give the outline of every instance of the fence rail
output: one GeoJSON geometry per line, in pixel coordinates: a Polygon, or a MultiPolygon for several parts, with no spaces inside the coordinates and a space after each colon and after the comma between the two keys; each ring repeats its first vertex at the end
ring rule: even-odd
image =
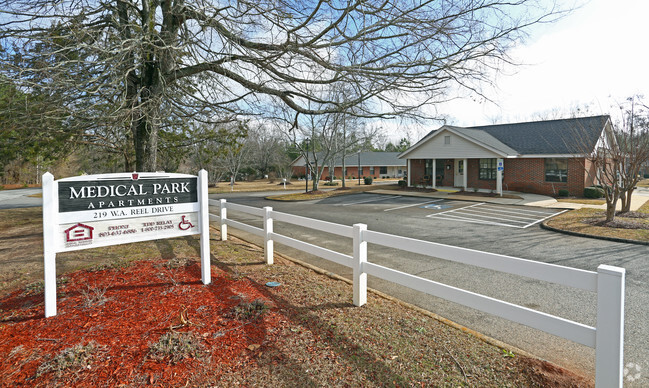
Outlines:
{"type": "Polygon", "coordinates": [[[367,226],[363,224],[347,226],[274,211],[270,207],[260,208],[228,203],[223,199],[219,201],[210,200],[210,204],[220,208],[219,215],[210,214],[210,219],[221,223],[221,240],[227,240],[227,225],[264,237],[265,262],[273,264],[273,242],[277,242],[353,269],[353,303],[357,306],[365,305],[367,298],[367,275],[373,276],[537,329],[596,349],[596,387],[622,387],[625,269],[601,264],[595,272],[468,249],[367,230],[367,226]],[[593,327],[580,323],[406,273],[367,261],[367,247],[368,243],[497,271],[531,278],[597,293],[597,326],[593,327]],[[274,220],[350,238],[353,246],[353,256],[347,255],[274,232],[274,220]],[[263,229],[227,218],[227,209],[262,217],[263,229]]]}

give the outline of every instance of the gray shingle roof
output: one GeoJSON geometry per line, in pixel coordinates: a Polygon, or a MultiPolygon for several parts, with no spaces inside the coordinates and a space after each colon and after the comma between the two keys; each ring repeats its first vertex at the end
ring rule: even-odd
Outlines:
{"type": "Polygon", "coordinates": [[[481,144],[487,145],[508,155],[569,155],[583,154],[593,150],[606,124],[611,118],[607,115],[587,117],[493,125],[468,127],[445,126],[430,132],[412,147],[403,153],[403,157],[411,150],[417,147],[424,142],[437,131],[447,127],[468,137],[481,144]]]}
{"type": "Polygon", "coordinates": [[[484,131],[506,145],[517,151],[520,155],[565,154],[584,154],[586,149],[589,151],[593,150],[610,116],[594,116],[590,117],[530,122],[471,127],[473,129],[484,131]]]}

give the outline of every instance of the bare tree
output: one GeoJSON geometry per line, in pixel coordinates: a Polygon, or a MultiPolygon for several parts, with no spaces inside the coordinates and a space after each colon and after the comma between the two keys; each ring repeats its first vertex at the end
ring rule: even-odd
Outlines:
{"type": "Polygon", "coordinates": [[[174,131],[190,120],[209,122],[224,115],[259,114],[271,103],[281,103],[295,111],[295,124],[299,115],[349,112],[351,107],[360,107],[353,114],[364,117],[423,116],[418,108],[446,100],[445,89],[458,84],[480,95],[480,84],[492,81],[493,71],[509,60],[506,52],[523,38],[525,29],[533,24],[551,21],[562,14],[551,1],[547,7],[537,0],[500,1],[496,0],[429,0],[424,2],[369,0],[321,0],[310,2],[287,0],[242,0],[234,2],[211,0],[0,0],[0,45],[5,48],[0,63],[3,72],[24,90],[39,89],[57,97],[66,109],[47,112],[49,116],[62,116],[83,135],[97,126],[109,126],[130,132],[138,171],[157,169],[160,131],[174,131]],[[355,90],[354,97],[342,102],[328,99],[321,88],[340,84],[349,85],[355,90]]]}
{"type": "Polygon", "coordinates": [[[622,120],[620,125],[620,129],[616,133],[616,140],[621,153],[621,158],[619,176],[621,191],[620,198],[622,202],[621,212],[629,212],[630,210],[632,195],[640,179],[640,171],[643,164],[649,161],[649,118],[647,110],[648,108],[642,101],[640,96],[634,96],[627,99],[626,104],[620,106],[622,113],[622,120]]]}
{"type": "Polygon", "coordinates": [[[588,140],[588,134],[582,127],[575,130],[572,141],[577,141],[581,146],[587,163],[584,167],[591,179],[599,184],[603,190],[607,206],[605,223],[615,220],[617,204],[621,200],[621,212],[629,212],[630,208],[632,195],[640,178],[640,170],[642,165],[649,160],[649,119],[647,115],[647,106],[642,103],[636,95],[627,99],[626,103],[618,104],[621,115],[620,119],[615,122],[609,120],[606,124],[605,129],[594,148],[592,140],[588,140]]]}

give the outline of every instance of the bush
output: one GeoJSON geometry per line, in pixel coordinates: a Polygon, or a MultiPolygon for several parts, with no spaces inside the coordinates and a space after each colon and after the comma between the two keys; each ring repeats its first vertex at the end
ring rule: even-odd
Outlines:
{"type": "Polygon", "coordinates": [[[605,194],[604,190],[602,188],[592,186],[594,187],[586,187],[584,190],[584,197],[594,199],[603,198],[605,194]]]}
{"type": "Polygon", "coordinates": [[[649,173],[645,173],[644,176],[645,179],[649,179],[649,173]]]}
{"type": "Polygon", "coordinates": [[[324,183],[324,186],[338,186],[338,182],[333,182],[329,181],[324,183]]]}
{"type": "Polygon", "coordinates": [[[569,195],[569,191],[566,189],[560,189],[558,192],[558,196],[561,197],[568,197],[569,195]]]}
{"type": "Polygon", "coordinates": [[[404,180],[399,180],[398,182],[398,186],[402,188],[408,187],[407,186],[407,182],[404,180]]]}
{"type": "Polygon", "coordinates": [[[367,185],[371,185],[373,181],[372,177],[365,177],[364,180],[364,184],[367,185]]]}

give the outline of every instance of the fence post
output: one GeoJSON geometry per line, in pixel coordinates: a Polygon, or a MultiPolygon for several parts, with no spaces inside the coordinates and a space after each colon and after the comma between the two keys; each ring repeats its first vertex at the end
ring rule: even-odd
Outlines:
{"type": "Polygon", "coordinates": [[[353,304],[356,306],[363,306],[367,301],[367,274],[362,271],[362,264],[367,261],[367,243],[363,239],[362,233],[367,230],[367,224],[354,224],[353,227],[353,294],[353,304]]]}
{"type": "Polygon", "coordinates": [[[224,199],[220,199],[220,225],[221,241],[226,241],[227,239],[227,223],[226,225],[227,217],[227,213],[226,200],[224,199]]]}
{"type": "Polygon", "coordinates": [[[600,265],[597,270],[598,274],[597,281],[597,314],[596,337],[596,388],[613,387],[622,387],[623,381],[623,356],[624,322],[625,269],[607,265],[600,265]]]}
{"type": "Polygon", "coordinates": [[[264,207],[264,218],[263,222],[264,234],[264,252],[266,260],[266,263],[270,265],[274,263],[273,241],[270,236],[271,233],[273,233],[273,220],[271,216],[272,207],[264,207]]]}

